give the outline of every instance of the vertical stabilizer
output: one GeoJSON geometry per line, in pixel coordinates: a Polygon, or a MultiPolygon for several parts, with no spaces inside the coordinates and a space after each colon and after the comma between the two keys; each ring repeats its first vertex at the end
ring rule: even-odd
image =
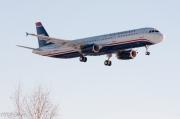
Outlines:
{"type": "MultiPolygon", "coordinates": [[[[42,24],[41,22],[37,22],[35,23],[36,25],[37,34],[40,35],[49,36],[42,24]]],[[[40,38],[38,38],[39,47],[41,47],[51,44],[46,42],[47,41],[40,40],[40,38]]]]}

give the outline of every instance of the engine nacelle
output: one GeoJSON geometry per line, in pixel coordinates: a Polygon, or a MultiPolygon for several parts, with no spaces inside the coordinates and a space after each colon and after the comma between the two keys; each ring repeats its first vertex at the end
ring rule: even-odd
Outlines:
{"type": "Polygon", "coordinates": [[[118,59],[124,60],[128,60],[133,59],[137,56],[137,52],[133,50],[130,50],[126,51],[120,51],[116,54],[118,59]]]}
{"type": "Polygon", "coordinates": [[[99,45],[94,44],[92,48],[92,51],[96,53],[100,51],[100,49],[101,49],[99,45]]]}
{"type": "Polygon", "coordinates": [[[81,52],[84,53],[98,53],[102,47],[98,45],[94,44],[91,44],[87,45],[83,45],[79,48],[81,48],[81,52]]]}

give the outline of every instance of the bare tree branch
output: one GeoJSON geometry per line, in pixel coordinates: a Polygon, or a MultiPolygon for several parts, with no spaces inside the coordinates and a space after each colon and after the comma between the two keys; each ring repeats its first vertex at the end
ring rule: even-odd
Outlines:
{"type": "Polygon", "coordinates": [[[18,115],[18,119],[54,119],[57,115],[57,111],[58,107],[57,105],[53,105],[50,101],[49,94],[50,93],[41,89],[43,88],[40,87],[36,90],[29,96],[25,96],[23,97],[22,95],[20,86],[19,86],[15,94],[15,107],[18,115]]]}

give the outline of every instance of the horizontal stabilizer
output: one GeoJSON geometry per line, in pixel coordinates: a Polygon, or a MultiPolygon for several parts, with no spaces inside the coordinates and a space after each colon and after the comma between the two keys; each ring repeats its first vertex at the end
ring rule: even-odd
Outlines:
{"type": "Polygon", "coordinates": [[[22,48],[24,48],[34,50],[36,48],[27,47],[27,46],[15,45],[22,48]]]}

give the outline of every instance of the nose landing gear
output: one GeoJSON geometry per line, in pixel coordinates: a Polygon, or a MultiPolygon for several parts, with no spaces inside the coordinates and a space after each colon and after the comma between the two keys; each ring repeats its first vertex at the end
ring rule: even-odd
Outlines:
{"type": "Polygon", "coordinates": [[[150,53],[151,52],[146,52],[146,56],[147,54],[149,57],[150,53]]]}
{"type": "Polygon", "coordinates": [[[145,55],[149,56],[150,54],[149,50],[148,52],[149,46],[147,45],[144,47],[146,48],[146,52],[145,55]]]}

